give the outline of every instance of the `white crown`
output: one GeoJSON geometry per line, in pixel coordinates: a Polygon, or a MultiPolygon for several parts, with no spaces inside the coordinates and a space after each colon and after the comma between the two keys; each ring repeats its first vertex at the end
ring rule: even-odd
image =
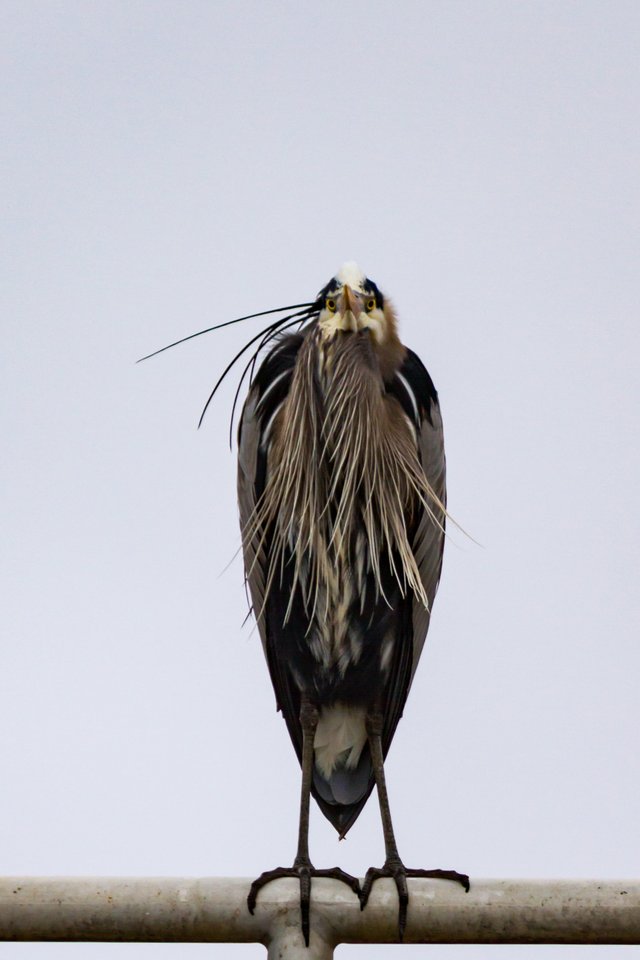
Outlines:
{"type": "Polygon", "coordinates": [[[363,290],[366,277],[355,261],[349,261],[344,263],[336,275],[336,279],[342,284],[346,284],[351,288],[355,290],[363,290]]]}

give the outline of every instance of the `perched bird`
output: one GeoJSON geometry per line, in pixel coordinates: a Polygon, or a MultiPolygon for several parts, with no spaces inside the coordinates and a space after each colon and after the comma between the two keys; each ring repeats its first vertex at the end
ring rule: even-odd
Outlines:
{"type": "Polygon", "coordinates": [[[346,263],[311,303],[268,327],[261,341],[270,348],[252,382],[239,425],[238,494],[246,578],[276,697],[302,768],[298,850],[292,867],[266,871],[252,885],[248,901],[252,913],[260,889],[272,879],[285,876],[299,877],[303,934],[308,945],[311,877],[332,876],[348,884],[366,905],[373,882],[380,877],[393,877],[399,894],[399,933],[403,937],[408,905],[407,877],[437,877],[456,881],[468,889],[468,876],[452,871],[406,869],[400,858],[393,832],[383,763],[400,719],[424,643],[441,571],[446,517],[445,462],[441,414],[434,384],[419,358],[400,342],[393,305],[354,263],[346,263]],[[386,854],[384,865],[368,871],[361,890],[357,880],[340,870],[315,870],[310,861],[308,843],[310,793],[342,838],[355,822],[375,785],[378,791],[386,854]],[[293,323],[303,326],[298,332],[281,332],[293,323]]]}
{"type": "Polygon", "coordinates": [[[446,519],[445,461],[441,415],[435,387],[420,359],[400,342],[393,306],[354,263],[346,263],[312,301],[245,316],[198,332],[148,356],[225,325],[268,314],[281,315],[248,341],[228,365],[208,398],[200,422],[223,379],[241,356],[254,346],[236,393],[236,403],[246,374],[253,376],[238,432],[238,496],[246,579],[274,690],[302,768],[298,847],[293,865],[264,872],[251,886],[247,905],[252,913],[261,887],[273,879],[290,876],[299,878],[303,936],[309,944],[311,877],[333,877],[349,885],[365,908],[374,881],[382,877],[394,878],[399,897],[399,935],[404,936],[408,903],[407,876],[454,880],[469,890],[469,877],[452,870],[407,869],[400,858],[393,830],[383,763],[401,717],[426,636],[441,571],[446,519]],[[316,870],[310,861],[308,845],[310,794],[342,838],[357,819],[375,785],[378,793],[386,855],[383,867],[368,869],[363,885],[340,869],[316,870]],[[256,374],[258,357],[269,348],[256,374]]]}

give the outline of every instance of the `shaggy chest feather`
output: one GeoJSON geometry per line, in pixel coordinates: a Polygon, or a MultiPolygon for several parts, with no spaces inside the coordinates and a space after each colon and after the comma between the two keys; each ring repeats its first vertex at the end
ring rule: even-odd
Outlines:
{"type": "Polygon", "coordinates": [[[382,593],[381,563],[390,564],[403,596],[411,589],[421,598],[424,592],[409,539],[408,526],[415,509],[429,496],[430,490],[418,458],[415,434],[398,404],[386,391],[368,337],[353,335],[325,345],[319,336],[307,339],[299,351],[289,393],[277,416],[269,456],[268,481],[256,514],[256,525],[272,531],[267,568],[267,592],[286,563],[294,567],[294,587],[300,587],[307,613],[310,643],[318,659],[329,666],[358,655],[350,636],[349,620],[372,583],[377,594],[382,593]]]}

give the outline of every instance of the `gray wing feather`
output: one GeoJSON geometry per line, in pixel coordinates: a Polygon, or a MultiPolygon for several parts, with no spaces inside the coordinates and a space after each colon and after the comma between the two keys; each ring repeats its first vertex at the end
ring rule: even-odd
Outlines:
{"type": "Polygon", "coordinates": [[[254,514],[256,502],[256,479],[260,438],[260,421],[256,409],[259,397],[256,390],[252,389],[247,397],[241,417],[239,436],[237,488],[246,580],[249,587],[254,613],[265,653],[267,652],[266,628],[264,609],[265,571],[264,551],[260,550],[256,536],[251,536],[251,524],[254,514]]]}
{"type": "MultiPolygon", "coordinates": [[[[413,599],[413,657],[410,686],[423,648],[430,621],[430,611],[436,594],[441,572],[444,541],[444,534],[425,509],[423,513],[414,537],[413,548],[423,584],[429,601],[429,610],[417,599],[413,599]]],[[[438,403],[433,401],[430,412],[431,422],[425,417],[422,422],[418,442],[419,452],[424,472],[432,488],[442,504],[446,506],[446,469],[442,420],[438,403]]],[[[434,507],[435,513],[444,529],[446,517],[443,512],[434,507]]]]}

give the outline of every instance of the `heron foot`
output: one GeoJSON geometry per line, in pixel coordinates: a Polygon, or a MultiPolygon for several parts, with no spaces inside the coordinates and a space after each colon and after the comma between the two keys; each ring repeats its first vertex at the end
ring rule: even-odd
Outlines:
{"type": "Polygon", "coordinates": [[[259,891],[268,883],[273,880],[286,877],[298,878],[300,885],[300,895],[301,927],[306,946],[309,947],[310,921],[310,903],[311,877],[331,878],[344,883],[360,898],[361,894],[359,880],[339,868],[321,869],[315,869],[309,860],[296,858],[291,868],[280,867],[264,872],[252,883],[247,900],[248,911],[253,915],[259,891]]]}
{"type": "Polygon", "coordinates": [[[374,881],[383,878],[390,878],[394,880],[398,891],[399,903],[399,939],[403,940],[406,925],[409,897],[407,885],[407,878],[426,878],[447,880],[457,882],[468,892],[470,887],[469,876],[450,870],[434,869],[430,870],[406,868],[400,860],[387,859],[382,868],[371,868],[367,871],[360,894],[361,911],[366,907],[374,881]]]}

